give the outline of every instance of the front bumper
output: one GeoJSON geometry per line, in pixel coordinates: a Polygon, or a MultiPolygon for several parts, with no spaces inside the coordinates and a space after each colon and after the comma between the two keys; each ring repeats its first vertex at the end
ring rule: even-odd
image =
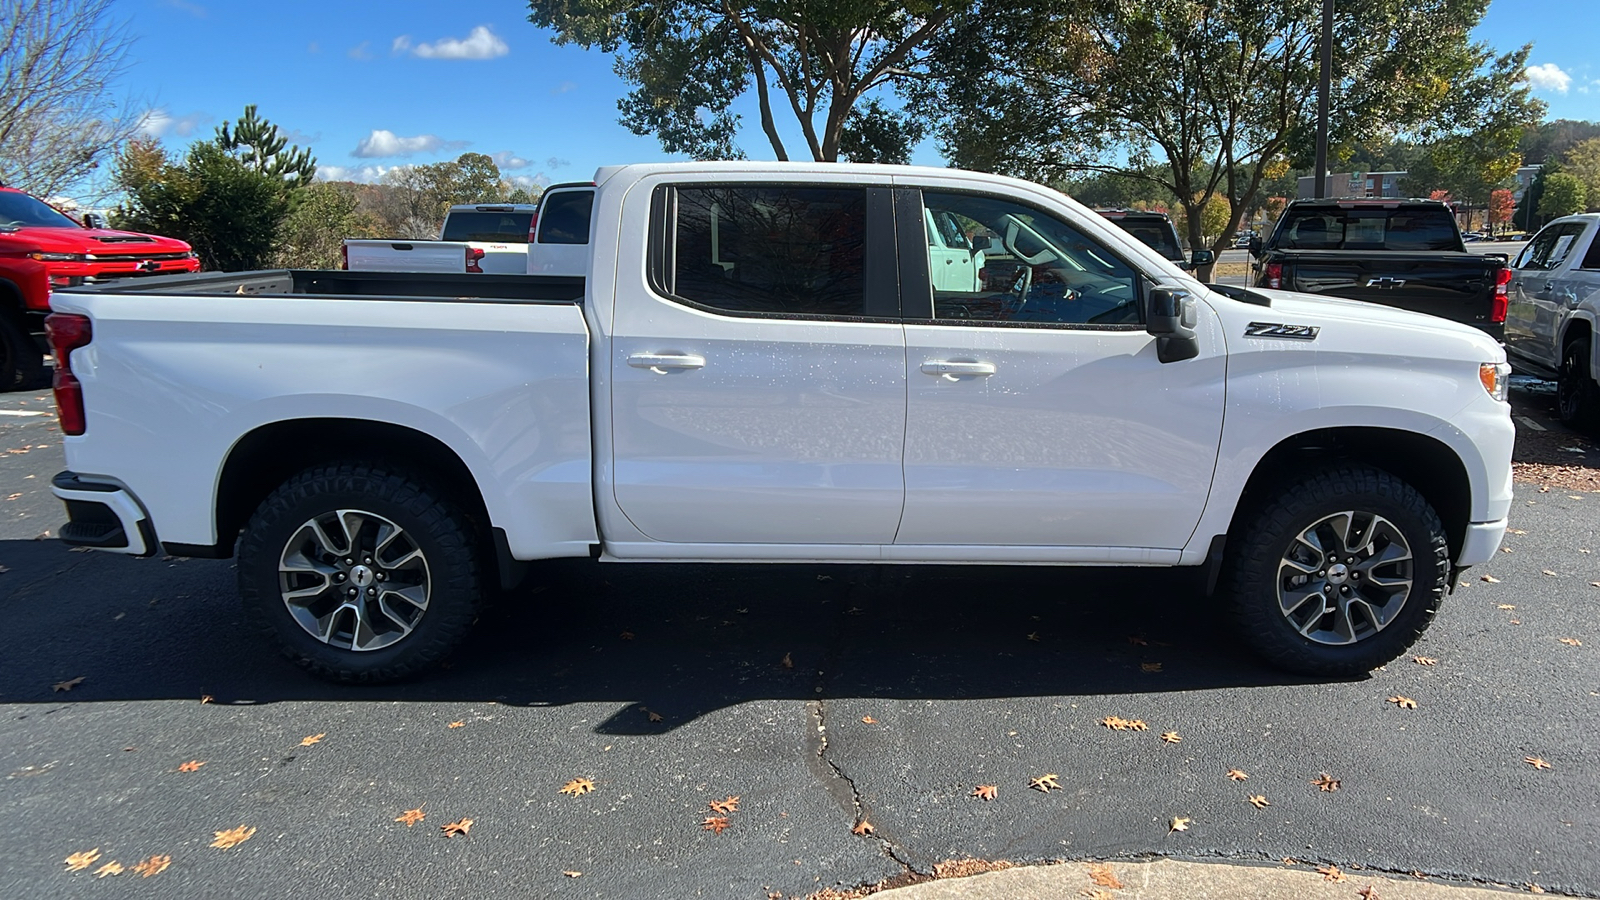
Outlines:
{"type": "Polygon", "coordinates": [[[1494,522],[1482,523],[1472,523],[1468,525],[1456,563],[1462,567],[1486,563],[1493,559],[1507,529],[1507,519],[1502,519],[1494,522]]]}
{"type": "Polygon", "coordinates": [[[52,478],[52,492],[64,502],[70,521],[60,529],[60,538],[64,543],[136,556],[150,556],[158,546],[152,526],[143,509],[130,492],[119,485],[82,480],[75,472],[63,471],[52,478]]]}

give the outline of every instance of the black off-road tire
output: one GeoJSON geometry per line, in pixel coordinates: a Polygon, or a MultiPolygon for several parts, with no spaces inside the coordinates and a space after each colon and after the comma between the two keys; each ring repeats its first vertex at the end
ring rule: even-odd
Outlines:
{"type": "Polygon", "coordinates": [[[1354,462],[1328,464],[1317,470],[1282,482],[1257,507],[1246,513],[1228,546],[1222,584],[1242,640],[1271,664],[1290,672],[1319,677],[1358,677],[1395,659],[1413,645],[1430,624],[1441,604],[1450,574],[1449,551],[1445,530],[1435,510],[1415,488],[1388,472],[1354,462]],[[1296,537],[1324,517],[1351,510],[1382,516],[1398,529],[1411,550],[1412,578],[1410,593],[1393,618],[1380,630],[1350,644],[1332,645],[1313,641],[1296,630],[1284,613],[1279,598],[1280,566],[1296,537]]]}
{"type": "Polygon", "coordinates": [[[358,463],[342,463],[314,467],[293,476],[266,498],[253,514],[239,540],[237,550],[239,590],[246,615],[261,634],[278,645],[285,656],[317,676],[343,683],[381,683],[405,678],[442,661],[468,633],[481,611],[483,601],[482,566],[470,519],[438,491],[405,469],[358,463]],[[409,633],[387,647],[362,651],[329,645],[307,631],[290,613],[281,592],[279,565],[288,542],[305,523],[318,516],[340,509],[362,510],[387,519],[404,530],[424,556],[432,585],[426,608],[409,633]]]}
{"type": "Polygon", "coordinates": [[[1592,434],[1600,434],[1600,387],[1590,373],[1591,337],[1583,336],[1568,342],[1563,351],[1558,382],[1558,412],[1563,424],[1574,429],[1592,434]]]}
{"type": "Polygon", "coordinates": [[[43,355],[20,314],[0,309],[0,392],[28,389],[34,387],[38,381],[43,368],[43,355]]]}

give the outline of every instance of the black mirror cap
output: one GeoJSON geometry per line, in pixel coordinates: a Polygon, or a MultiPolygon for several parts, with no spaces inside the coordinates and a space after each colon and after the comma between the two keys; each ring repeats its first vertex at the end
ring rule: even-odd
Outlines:
{"type": "Polygon", "coordinates": [[[1216,255],[1214,251],[1207,249],[1197,249],[1192,252],[1192,265],[1196,267],[1213,264],[1216,260],[1216,255]]]}
{"type": "Polygon", "coordinates": [[[1263,243],[1260,236],[1250,236],[1248,244],[1248,249],[1251,255],[1259,257],[1263,248],[1263,243]]]}
{"type": "Polygon", "coordinates": [[[1187,291],[1177,288],[1157,286],[1149,289],[1146,320],[1148,333],[1157,338],[1157,355],[1160,362],[1169,363],[1195,358],[1199,353],[1199,345],[1194,326],[1197,322],[1194,298],[1187,291]]]}
{"type": "Polygon", "coordinates": [[[987,251],[993,246],[990,237],[986,235],[977,235],[970,238],[971,250],[975,252],[987,251]]]}

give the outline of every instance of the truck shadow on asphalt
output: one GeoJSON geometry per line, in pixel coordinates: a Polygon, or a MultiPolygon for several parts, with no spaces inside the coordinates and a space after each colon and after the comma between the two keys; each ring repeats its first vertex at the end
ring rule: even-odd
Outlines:
{"type": "Polygon", "coordinates": [[[1248,654],[1234,639],[1220,598],[1206,598],[1199,570],[1045,568],[972,566],[636,565],[567,561],[545,565],[524,588],[500,599],[442,669],[397,685],[347,686],[322,683],[284,661],[246,626],[236,599],[232,561],[124,558],[108,554],[71,552],[55,541],[0,541],[0,611],[7,623],[0,661],[0,703],[61,703],[171,699],[253,704],[298,700],[408,702],[473,701],[537,707],[593,702],[619,704],[615,714],[594,727],[599,733],[642,735],[665,732],[720,709],[753,700],[846,698],[963,699],[1151,693],[1311,683],[1271,669],[1248,654]],[[68,692],[53,685],[81,676],[85,680],[68,692]]]}

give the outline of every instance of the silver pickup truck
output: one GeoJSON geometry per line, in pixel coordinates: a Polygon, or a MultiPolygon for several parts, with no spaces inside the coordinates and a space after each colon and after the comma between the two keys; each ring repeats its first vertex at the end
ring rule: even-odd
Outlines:
{"type": "Polygon", "coordinates": [[[1513,261],[1505,335],[1508,354],[1517,370],[1558,379],[1558,405],[1561,419],[1567,425],[1600,435],[1600,357],[1597,353],[1596,323],[1600,316],[1600,214],[1593,213],[1559,218],[1540,231],[1513,261]]]}

